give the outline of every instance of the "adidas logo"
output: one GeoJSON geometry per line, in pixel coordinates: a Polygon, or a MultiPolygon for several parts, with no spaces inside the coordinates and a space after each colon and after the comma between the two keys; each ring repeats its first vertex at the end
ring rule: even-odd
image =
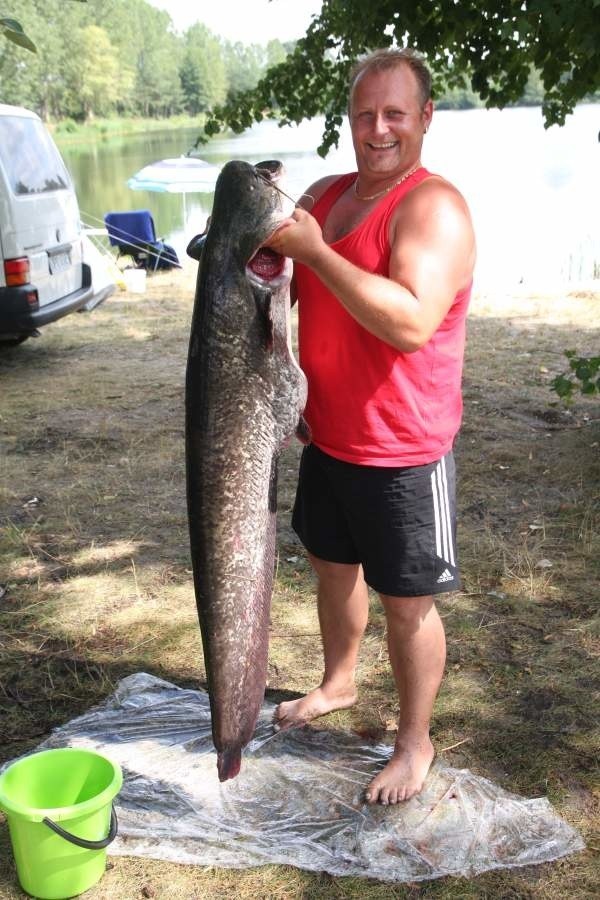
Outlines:
{"type": "Polygon", "coordinates": [[[442,583],[454,580],[454,577],[448,569],[446,568],[442,574],[438,578],[436,583],[442,583]]]}

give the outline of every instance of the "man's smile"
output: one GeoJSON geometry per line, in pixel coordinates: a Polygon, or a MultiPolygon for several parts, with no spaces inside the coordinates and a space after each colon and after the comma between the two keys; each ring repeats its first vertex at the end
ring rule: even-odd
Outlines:
{"type": "Polygon", "coordinates": [[[398,145],[398,141],[389,141],[391,142],[379,143],[367,142],[367,145],[371,148],[377,150],[381,150],[390,149],[398,145]]]}

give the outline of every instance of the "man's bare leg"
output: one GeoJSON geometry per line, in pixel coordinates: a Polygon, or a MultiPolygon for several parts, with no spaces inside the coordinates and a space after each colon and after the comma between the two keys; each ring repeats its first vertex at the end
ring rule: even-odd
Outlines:
{"type": "Polygon", "coordinates": [[[408,799],[420,791],[435,754],[429,735],[430,718],[443,674],[445,659],[445,638],[443,626],[431,597],[400,598],[381,595],[386,614],[388,631],[388,649],[399,697],[400,711],[397,735],[393,755],[390,761],[368,786],[366,796],[369,803],[393,804],[408,799]]]}
{"type": "Polygon", "coordinates": [[[347,708],[356,701],[355,674],[359,645],[368,620],[368,595],[361,566],[327,562],[308,554],[318,578],[318,610],[324,657],[324,675],[320,686],[300,699],[281,703],[275,711],[274,722],[277,728],[284,729],[305,724],[312,719],[337,709],[347,708]]]}

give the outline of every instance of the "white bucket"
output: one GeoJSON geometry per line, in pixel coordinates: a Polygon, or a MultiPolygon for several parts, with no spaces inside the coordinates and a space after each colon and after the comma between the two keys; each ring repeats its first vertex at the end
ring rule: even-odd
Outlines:
{"type": "Polygon", "coordinates": [[[133,293],[145,293],[146,287],[146,269],[126,268],[122,272],[125,283],[126,291],[133,293]]]}

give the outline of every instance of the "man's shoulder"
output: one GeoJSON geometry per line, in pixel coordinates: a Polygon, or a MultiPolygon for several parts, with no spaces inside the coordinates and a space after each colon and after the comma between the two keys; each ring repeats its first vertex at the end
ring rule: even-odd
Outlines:
{"type": "Polygon", "coordinates": [[[394,211],[390,224],[389,236],[392,255],[406,263],[406,259],[418,258],[420,249],[427,249],[427,254],[438,253],[441,259],[450,256],[455,260],[462,260],[464,264],[460,270],[460,286],[470,284],[475,257],[475,239],[473,225],[467,203],[458,188],[439,176],[432,176],[425,179],[409,193],[394,211]]]}
{"type": "Polygon", "coordinates": [[[406,195],[406,200],[418,203],[455,203],[466,206],[466,201],[456,186],[438,174],[429,173],[415,188],[406,195]]]}
{"type": "Polygon", "coordinates": [[[470,221],[470,216],[468,206],[465,199],[457,187],[444,178],[436,174],[430,174],[411,190],[398,204],[393,214],[393,219],[396,224],[409,221],[413,222],[423,217],[429,218],[434,213],[438,215],[445,213],[470,221]]]}

